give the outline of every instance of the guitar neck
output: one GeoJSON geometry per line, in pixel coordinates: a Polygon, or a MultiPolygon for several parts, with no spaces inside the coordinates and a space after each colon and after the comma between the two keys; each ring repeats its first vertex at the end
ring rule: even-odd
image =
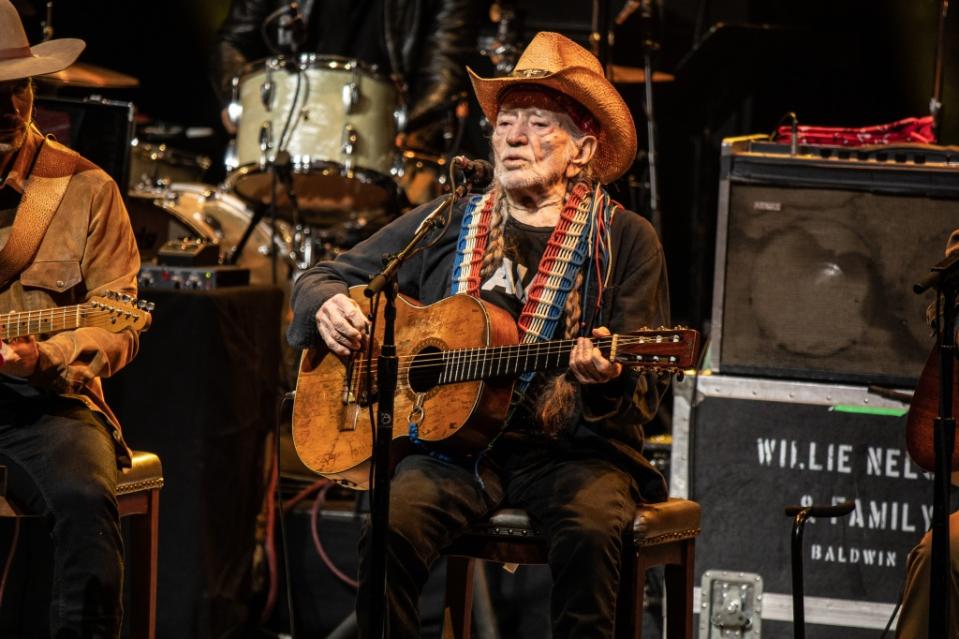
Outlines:
{"type": "MultiPolygon", "coordinates": [[[[567,368],[569,364],[570,354],[577,340],[557,340],[536,343],[444,351],[442,355],[443,372],[440,378],[439,383],[454,383],[496,377],[514,377],[522,373],[567,368]]],[[[593,338],[594,345],[600,349],[604,356],[609,357],[613,337],[593,338]]]]}
{"type": "Polygon", "coordinates": [[[85,325],[89,311],[88,305],[84,304],[31,311],[11,312],[0,315],[0,339],[7,341],[20,337],[71,330],[85,325]]]}

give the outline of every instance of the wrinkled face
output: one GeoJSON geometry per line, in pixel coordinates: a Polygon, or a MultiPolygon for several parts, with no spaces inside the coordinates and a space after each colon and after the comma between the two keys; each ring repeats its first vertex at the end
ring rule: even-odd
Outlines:
{"type": "Polygon", "coordinates": [[[580,154],[580,149],[570,130],[572,126],[569,117],[560,105],[548,95],[534,89],[516,89],[508,92],[504,98],[496,118],[492,140],[496,178],[506,191],[546,190],[576,175],[580,168],[574,163],[580,154]]]}
{"type": "Polygon", "coordinates": [[[10,153],[19,149],[23,143],[31,118],[34,94],[30,78],[10,81],[0,82],[0,154],[10,153]]]}

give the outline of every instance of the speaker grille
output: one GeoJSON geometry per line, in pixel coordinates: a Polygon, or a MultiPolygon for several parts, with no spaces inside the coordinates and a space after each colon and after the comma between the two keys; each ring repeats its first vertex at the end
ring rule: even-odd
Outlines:
{"type": "Polygon", "coordinates": [[[878,193],[842,188],[803,187],[784,184],[757,184],[737,180],[734,176],[729,185],[724,264],[716,265],[725,278],[718,288],[722,316],[713,320],[721,327],[719,367],[723,372],[754,374],[793,378],[914,385],[933,342],[924,315],[934,296],[930,292],[924,297],[913,294],[911,286],[942,255],[947,235],[959,225],[959,200],[931,196],[878,193]]]}

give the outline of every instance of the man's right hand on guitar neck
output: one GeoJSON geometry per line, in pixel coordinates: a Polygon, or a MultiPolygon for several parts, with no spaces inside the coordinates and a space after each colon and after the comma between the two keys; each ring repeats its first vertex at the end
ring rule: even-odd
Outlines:
{"type": "Polygon", "coordinates": [[[328,299],[317,312],[315,317],[319,334],[328,348],[334,353],[341,356],[349,356],[351,351],[357,350],[365,344],[369,329],[369,321],[358,304],[348,296],[341,293],[328,299]]]}

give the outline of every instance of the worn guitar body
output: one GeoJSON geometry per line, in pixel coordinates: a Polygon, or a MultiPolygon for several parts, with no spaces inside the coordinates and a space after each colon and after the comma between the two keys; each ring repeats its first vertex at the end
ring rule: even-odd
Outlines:
{"type": "MultiPolygon", "coordinates": [[[[426,441],[443,441],[443,450],[464,455],[481,450],[500,427],[507,414],[514,378],[497,378],[431,385],[410,379],[410,368],[403,365],[404,359],[420,354],[454,349],[488,347],[517,343],[517,331],[514,319],[503,310],[465,295],[456,295],[426,307],[400,296],[397,303],[396,342],[400,365],[394,409],[394,440],[408,437],[410,417],[418,400],[423,413],[416,413],[419,439],[426,441]]],[[[344,397],[349,370],[346,362],[322,347],[306,350],[301,360],[292,425],[293,441],[299,457],[307,467],[346,486],[362,490],[368,487],[372,444],[370,403],[361,397],[366,390],[366,375],[361,372],[358,379],[352,380],[350,397],[344,397]]],[[[376,323],[377,331],[374,341],[374,370],[372,376],[375,384],[375,362],[384,324],[381,307],[376,323]]],[[[349,293],[365,311],[369,306],[361,287],[353,287],[349,293]]],[[[365,351],[358,366],[354,363],[354,370],[365,370],[365,351]]]]}

